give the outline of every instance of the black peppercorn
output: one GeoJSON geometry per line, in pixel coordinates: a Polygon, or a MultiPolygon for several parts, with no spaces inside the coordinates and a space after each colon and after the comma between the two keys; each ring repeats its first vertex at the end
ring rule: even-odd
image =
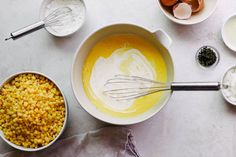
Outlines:
{"type": "Polygon", "coordinates": [[[200,48],[197,54],[196,58],[199,64],[203,66],[204,67],[210,67],[217,63],[218,61],[218,55],[217,51],[213,48],[209,46],[202,46],[204,47],[200,48]]]}

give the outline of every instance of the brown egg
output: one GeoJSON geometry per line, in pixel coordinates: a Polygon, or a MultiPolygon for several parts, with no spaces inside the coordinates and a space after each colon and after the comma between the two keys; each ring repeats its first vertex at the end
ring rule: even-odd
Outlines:
{"type": "Polygon", "coordinates": [[[197,12],[201,11],[203,9],[204,5],[204,0],[180,0],[183,2],[190,4],[192,7],[192,9],[194,13],[197,12]]]}
{"type": "Polygon", "coordinates": [[[160,0],[163,5],[166,6],[171,6],[178,2],[178,0],[160,0]]]}

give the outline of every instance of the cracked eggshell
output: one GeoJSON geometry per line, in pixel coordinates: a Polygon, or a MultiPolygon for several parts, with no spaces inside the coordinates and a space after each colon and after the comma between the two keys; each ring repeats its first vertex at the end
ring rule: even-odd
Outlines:
{"type": "Polygon", "coordinates": [[[190,18],[192,14],[192,9],[191,5],[190,5],[187,3],[180,3],[176,4],[173,8],[173,13],[176,18],[181,20],[185,20],[190,18]]]}
{"type": "Polygon", "coordinates": [[[204,0],[181,0],[182,2],[187,3],[192,6],[192,12],[196,13],[197,12],[201,11],[203,9],[204,5],[204,0]]]}

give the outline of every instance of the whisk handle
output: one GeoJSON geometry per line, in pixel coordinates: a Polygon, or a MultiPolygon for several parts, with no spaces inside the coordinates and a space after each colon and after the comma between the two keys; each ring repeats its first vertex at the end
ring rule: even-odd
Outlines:
{"type": "Polygon", "coordinates": [[[36,23],[35,23],[20,29],[16,31],[11,33],[9,38],[4,39],[6,40],[12,39],[14,40],[24,36],[31,33],[36,31],[44,27],[45,24],[44,21],[40,21],[36,23]]]}
{"type": "Polygon", "coordinates": [[[173,82],[171,85],[171,90],[176,91],[215,91],[220,90],[221,86],[219,82],[187,82],[189,83],[185,82],[173,82]]]}

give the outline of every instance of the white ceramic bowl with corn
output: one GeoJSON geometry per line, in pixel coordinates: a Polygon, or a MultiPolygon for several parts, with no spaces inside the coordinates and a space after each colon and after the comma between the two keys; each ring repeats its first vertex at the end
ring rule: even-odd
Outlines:
{"type": "Polygon", "coordinates": [[[26,71],[14,74],[7,78],[0,86],[0,135],[3,140],[11,146],[19,150],[26,151],[38,151],[46,148],[53,144],[60,136],[63,132],[66,126],[68,114],[68,108],[65,96],[64,95],[59,87],[52,79],[45,75],[41,73],[32,71],[26,71]]]}

